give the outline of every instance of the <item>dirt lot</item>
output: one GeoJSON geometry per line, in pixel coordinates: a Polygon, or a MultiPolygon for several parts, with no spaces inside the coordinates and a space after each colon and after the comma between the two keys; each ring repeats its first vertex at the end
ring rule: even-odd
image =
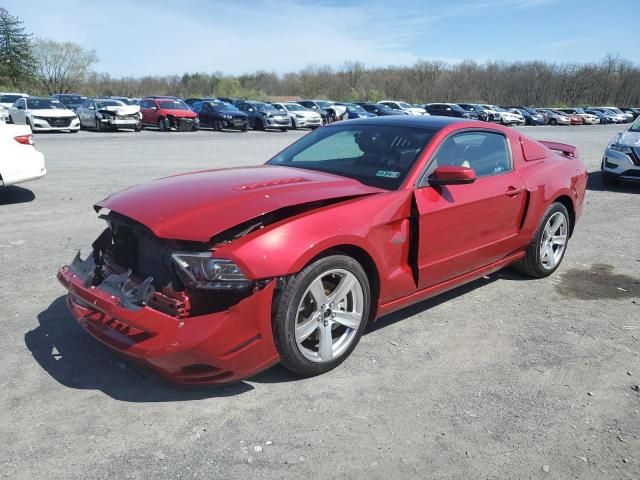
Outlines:
{"type": "MultiPolygon", "coordinates": [[[[62,288],[55,279],[56,269],[93,240],[103,227],[90,206],[114,190],[172,173],[221,166],[261,163],[301,133],[166,133],[150,132],[134,133],[37,135],[37,147],[47,155],[48,177],[0,193],[0,309],[3,333],[0,337],[0,477],[15,479],[233,478],[448,479],[521,478],[640,479],[640,393],[632,388],[640,382],[640,186],[605,191],[596,172],[590,176],[585,213],[571,241],[562,267],[549,279],[531,281],[507,270],[385,318],[370,326],[354,354],[337,370],[316,378],[300,380],[278,367],[242,383],[218,389],[177,390],[119,360],[75,325],[64,304],[62,288]]],[[[591,173],[598,171],[603,147],[621,126],[594,127],[542,127],[525,129],[534,136],[577,144],[591,173]]]]}

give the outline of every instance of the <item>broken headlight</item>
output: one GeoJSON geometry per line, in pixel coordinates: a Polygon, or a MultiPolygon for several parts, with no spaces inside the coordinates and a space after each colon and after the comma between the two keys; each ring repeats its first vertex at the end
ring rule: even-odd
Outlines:
{"type": "Polygon", "coordinates": [[[183,281],[190,286],[201,289],[237,289],[246,287],[251,283],[236,264],[229,260],[225,259],[211,258],[211,252],[177,252],[171,255],[178,268],[178,272],[183,281]]]}

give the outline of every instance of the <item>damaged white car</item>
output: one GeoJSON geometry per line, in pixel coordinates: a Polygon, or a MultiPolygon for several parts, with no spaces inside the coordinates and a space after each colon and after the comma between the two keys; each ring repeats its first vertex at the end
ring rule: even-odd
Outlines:
{"type": "Polygon", "coordinates": [[[79,118],[81,127],[95,129],[98,131],[102,131],[124,129],[132,129],[138,132],[141,130],[141,114],[139,105],[126,105],[123,101],[112,99],[86,99],[76,111],[79,118]]]}

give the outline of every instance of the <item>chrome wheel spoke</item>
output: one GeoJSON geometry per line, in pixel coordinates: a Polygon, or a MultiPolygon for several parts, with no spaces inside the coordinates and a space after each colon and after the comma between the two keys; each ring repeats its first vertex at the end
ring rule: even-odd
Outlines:
{"type": "Polygon", "coordinates": [[[552,244],[557,245],[565,245],[566,243],[566,235],[556,235],[551,238],[552,242],[552,244]]]}
{"type": "Polygon", "coordinates": [[[328,302],[337,305],[347,296],[354,286],[357,281],[354,275],[348,272],[340,281],[339,283],[333,291],[328,297],[328,302]]]}
{"type": "Polygon", "coordinates": [[[329,361],[333,359],[333,340],[331,326],[331,322],[327,322],[320,324],[320,330],[318,350],[318,354],[320,358],[323,362],[329,361]]]}
{"type": "Polygon", "coordinates": [[[300,324],[296,325],[295,333],[297,342],[301,343],[305,340],[317,330],[319,324],[316,316],[314,315],[309,319],[300,324]]]}
{"type": "Polygon", "coordinates": [[[335,311],[335,317],[331,319],[336,323],[344,326],[351,329],[357,330],[359,327],[362,319],[362,315],[358,313],[353,312],[339,311],[335,311]]]}
{"type": "Polygon", "coordinates": [[[316,309],[317,308],[328,303],[326,294],[324,286],[321,277],[319,277],[311,284],[309,288],[309,292],[317,305],[316,309]]]}

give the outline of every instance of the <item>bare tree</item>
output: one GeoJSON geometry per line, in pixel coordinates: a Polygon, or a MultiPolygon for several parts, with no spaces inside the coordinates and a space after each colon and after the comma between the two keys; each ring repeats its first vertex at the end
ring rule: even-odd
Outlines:
{"type": "Polygon", "coordinates": [[[37,39],[34,44],[34,56],[36,63],[35,77],[49,94],[56,93],[66,93],[81,85],[85,81],[93,66],[98,60],[95,51],[87,51],[77,44],[72,42],[58,42],[51,40],[37,39]]]}

